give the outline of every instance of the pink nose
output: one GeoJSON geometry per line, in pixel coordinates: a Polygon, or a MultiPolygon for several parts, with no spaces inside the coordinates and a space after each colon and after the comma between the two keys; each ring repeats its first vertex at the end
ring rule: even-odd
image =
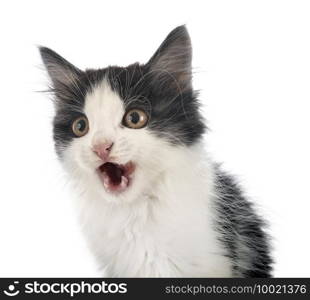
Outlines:
{"type": "Polygon", "coordinates": [[[105,143],[95,144],[97,145],[93,146],[93,150],[97,155],[100,158],[105,161],[107,160],[113,145],[113,143],[109,142],[105,143]]]}

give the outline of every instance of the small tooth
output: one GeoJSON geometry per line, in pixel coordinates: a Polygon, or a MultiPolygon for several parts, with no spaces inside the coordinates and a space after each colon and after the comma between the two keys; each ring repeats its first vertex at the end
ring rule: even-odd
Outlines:
{"type": "Polygon", "coordinates": [[[128,179],[124,176],[122,176],[121,179],[122,179],[121,182],[120,187],[123,188],[127,187],[128,181],[128,179]]]}
{"type": "Polygon", "coordinates": [[[102,175],[103,179],[104,187],[108,189],[110,184],[110,179],[108,175],[104,173],[102,175]]]}

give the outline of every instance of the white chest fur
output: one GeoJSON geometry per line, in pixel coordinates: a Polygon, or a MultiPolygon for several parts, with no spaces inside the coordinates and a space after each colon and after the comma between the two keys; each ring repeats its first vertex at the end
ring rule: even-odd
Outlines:
{"type": "Polygon", "coordinates": [[[81,216],[83,230],[102,271],[108,276],[115,277],[228,277],[232,276],[230,260],[225,256],[225,250],[218,240],[217,233],[214,229],[215,212],[212,207],[212,180],[210,173],[191,168],[186,173],[175,170],[160,177],[151,190],[143,195],[136,201],[131,203],[108,203],[96,197],[96,193],[91,192],[84,195],[82,200],[83,206],[81,216]]]}

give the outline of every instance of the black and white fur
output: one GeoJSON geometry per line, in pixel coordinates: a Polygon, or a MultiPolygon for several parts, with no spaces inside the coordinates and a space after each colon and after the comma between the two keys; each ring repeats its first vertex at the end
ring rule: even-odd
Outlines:
{"type": "Polygon", "coordinates": [[[104,275],[117,277],[271,277],[271,261],[268,242],[264,229],[264,225],[234,179],[221,171],[220,167],[210,160],[202,145],[202,137],[206,128],[199,110],[198,94],[192,88],[191,58],[192,54],[190,38],[185,27],[181,26],[173,30],[146,64],[134,64],[124,67],[111,66],[103,69],[82,71],[48,48],[41,47],[40,52],[51,80],[51,89],[54,94],[56,111],[54,122],[54,136],[57,152],[69,176],[79,192],[79,215],[84,233],[104,275]],[[136,166],[131,186],[121,193],[111,193],[104,188],[95,170],[102,163],[92,150],[93,143],[107,140],[113,141],[112,157],[120,165],[132,160],[136,166]],[[138,108],[148,113],[149,120],[145,128],[133,129],[122,126],[122,120],[125,112],[133,108],[138,108]],[[89,119],[89,131],[84,137],[76,138],[71,129],[72,121],[83,114],[89,119]]]}

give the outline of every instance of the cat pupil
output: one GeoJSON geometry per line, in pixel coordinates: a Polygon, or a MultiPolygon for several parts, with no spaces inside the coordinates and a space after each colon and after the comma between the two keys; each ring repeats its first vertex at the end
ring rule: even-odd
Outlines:
{"type": "Polygon", "coordinates": [[[132,112],[134,113],[131,113],[130,117],[131,121],[133,124],[137,124],[140,120],[140,115],[136,112],[132,112]]]}
{"type": "Polygon", "coordinates": [[[78,128],[77,129],[82,132],[83,130],[84,132],[85,126],[86,126],[84,121],[82,120],[80,120],[77,125],[79,126],[77,126],[78,128]]]}

